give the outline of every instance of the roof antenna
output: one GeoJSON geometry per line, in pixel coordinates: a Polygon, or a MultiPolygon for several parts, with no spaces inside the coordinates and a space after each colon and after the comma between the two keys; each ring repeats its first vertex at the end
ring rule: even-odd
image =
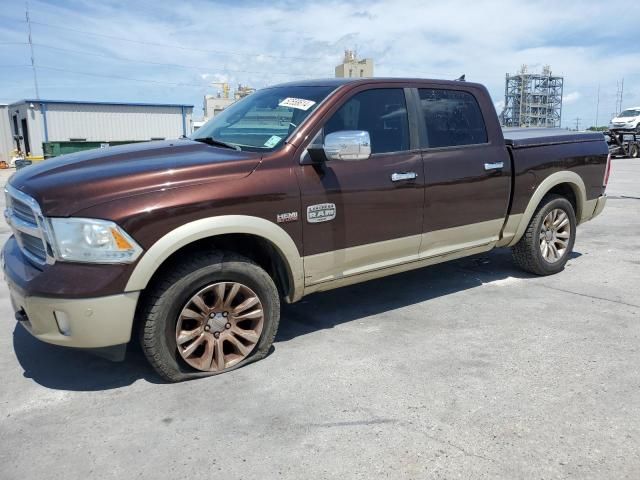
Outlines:
{"type": "Polygon", "coordinates": [[[460,77],[455,80],[455,81],[459,81],[463,82],[466,81],[465,77],[467,76],[464,74],[463,73],[460,77]]]}

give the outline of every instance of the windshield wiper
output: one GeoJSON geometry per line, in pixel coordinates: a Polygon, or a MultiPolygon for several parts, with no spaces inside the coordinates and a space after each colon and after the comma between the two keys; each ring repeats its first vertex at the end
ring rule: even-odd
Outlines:
{"type": "Polygon", "coordinates": [[[235,150],[241,151],[241,148],[237,145],[232,144],[221,141],[216,139],[212,137],[201,137],[199,138],[194,138],[191,140],[197,141],[208,144],[214,146],[218,146],[235,150]]]}

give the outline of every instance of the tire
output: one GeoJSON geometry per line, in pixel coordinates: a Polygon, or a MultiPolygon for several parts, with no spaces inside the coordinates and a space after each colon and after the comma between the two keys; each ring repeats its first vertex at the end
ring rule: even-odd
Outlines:
{"type": "Polygon", "coordinates": [[[638,158],[638,157],[640,154],[640,148],[639,144],[631,144],[629,148],[629,157],[632,158],[638,158]]]}
{"type": "Polygon", "coordinates": [[[228,372],[265,357],[273,343],[278,327],[280,312],[280,302],[277,289],[272,279],[263,269],[247,258],[230,252],[205,252],[197,251],[173,265],[150,287],[139,311],[140,343],[147,359],[159,375],[167,381],[176,382],[228,372]],[[256,322],[257,311],[261,312],[260,328],[246,325],[242,326],[242,322],[256,322]],[[186,343],[182,343],[192,332],[198,335],[186,343]],[[230,297],[229,306],[219,303],[230,297]],[[236,315],[237,310],[247,304],[251,304],[236,315]],[[254,294],[259,302],[251,305],[254,294]],[[192,346],[195,342],[200,342],[195,350],[192,346]],[[190,322],[192,327],[188,329],[184,326],[190,322]],[[219,353],[224,358],[218,363],[219,353]],[[211,351],[211,364],[207,363],[211,351]]]}
{"type": "Polygon", "coordinates": [[[525,271],[538,275],[549,275],[557,273],[564,269],[574,245],[576,234],[576,218],[573,206],[567,199],[558,195],[549,195],[544,197],[534,214],[523,236],[512,249],[512,254],[515,264],[525,271]],[[559,211],[566,215],[568,223],[550,233],[545,233],[543,238],[543,230],[547,231],[545,220],[551,218],[563,218],[562,222],[564,225],[564,218],[559,214],[553,217],[554,213],[559,211]],[[547,245],[547,253],[550,258],[554,256],[552,244],[558,254],[556,260],[552,261],[543,254],[544,244],[547,245]],[[567,244],[564,249],[557,248],[563,241],[567,244]],[[553,237],[549,241],[548,236],[553,237]],[[568,229],[568,238],[566,238],[568,229]]]}

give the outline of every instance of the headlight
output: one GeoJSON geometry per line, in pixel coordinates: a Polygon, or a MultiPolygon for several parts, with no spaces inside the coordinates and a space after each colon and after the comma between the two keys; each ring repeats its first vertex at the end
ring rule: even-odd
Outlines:
{"type": "Polygon", "coordinates": [[[52,240],[56,256],[59,260],[68,261],[99,263],[129,263],[135,261],[142,251],[141,247],[122,229],[112,221],[80,218],[50,218],[49,222],[52,230],[52,240]]]}

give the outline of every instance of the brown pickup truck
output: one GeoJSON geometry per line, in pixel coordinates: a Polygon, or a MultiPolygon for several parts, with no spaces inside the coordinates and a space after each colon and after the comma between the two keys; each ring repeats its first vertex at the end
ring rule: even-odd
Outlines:
{"type": "Polygon", "coordinates": [[[279,324],[280,299],[294,303],[305,295],[503,247],[512,247],[515,264],[537,275],[561,272],[575,243],[577,225],[598,215],[604,207],[609,164],[607,145],[602,134],[532,129],[502,130],[487,89],[475,83],[413,79],[333,79],[276,85],[248,95],[208,122],[189,138],[109,148],[68,155],[20,170],[6,184],[7,207],[5,215],[14,232],[3,248],[4,270],[17,320],[38,339],[54,344],[98,350],[121,358],[133,335],[138,334],[147,358],[162,377],[175,381],[225,372],[266,356],[279,324]]]}

